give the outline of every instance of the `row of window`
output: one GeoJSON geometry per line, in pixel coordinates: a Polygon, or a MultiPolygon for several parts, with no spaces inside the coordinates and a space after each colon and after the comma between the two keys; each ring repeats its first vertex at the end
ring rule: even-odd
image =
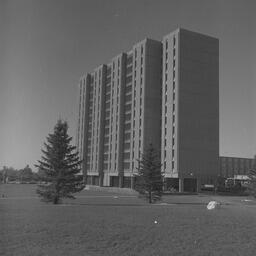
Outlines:
{"type": "Polygon", "coordinates": [[[175,162],[174,164],[175,150],[174,151],[175,142],[175,124],[176,118],[175,114],[176,108],[176,94],[175,90],[176,90],[175,86],[176,82],[176,74],[175,70],[176,62],[176,40],[175,35],[172,40],[173,40],[172,49],[173,54],[172,63],[172,81],[168,81],[168,60],[169,62],[168,56],[168,52],[170,52],[169,46],[168,43],[168,39],[166,40],[166,44],[165,65],[165,78],[164,76],[165,85],[164,104],[165,102],[164,109],[164,139],[164,152],[163,150],[164,156],[163,155],[164,163],[164,169],[166,169],[166,155],[167,149],[166,151],[167,143],[167,118],[168,114],[167,112],[168,94],[167,92],[169,83],[170,84],[172,84],[172,116],[171,120],[172,124],[172,142],[171,146],[172,148],[171,152],[172,166],[172,170],[174,171],[175,162]]]}

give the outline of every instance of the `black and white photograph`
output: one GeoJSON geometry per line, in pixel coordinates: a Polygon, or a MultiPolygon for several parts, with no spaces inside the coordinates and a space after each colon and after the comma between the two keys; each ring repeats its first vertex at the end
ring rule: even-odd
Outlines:
{"type": "Polygon", "coordinates": [[[256,256],[256,15],[256,1],[250,0],[0,0],[0,255],[7,256],[229,256],[256,256]]]}

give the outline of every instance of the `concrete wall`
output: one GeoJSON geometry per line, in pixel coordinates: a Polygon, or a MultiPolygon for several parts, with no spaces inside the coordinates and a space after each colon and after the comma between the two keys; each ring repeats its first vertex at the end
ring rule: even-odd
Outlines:
{"type": "Polygon", "coordinates": [[[178,113],[178,167],[179,175],[185,177],[194,176],[198,177],[207,182],[207,179],[214,179],[218,173],[219,145],[219,43],[217,39],[181,29],[179,35],[179,58],[178,113]]]}
{"type": "Polygon", "coordinates": [[[247,158],[229,157],[222,156],[220,157],[219,166],[219,174],[224,177],[228,178],[230,177],[234,177],[234,175],[245,175],[249,174],[249,171],[254,168],[254,159],[252,158],[247,158]]]}

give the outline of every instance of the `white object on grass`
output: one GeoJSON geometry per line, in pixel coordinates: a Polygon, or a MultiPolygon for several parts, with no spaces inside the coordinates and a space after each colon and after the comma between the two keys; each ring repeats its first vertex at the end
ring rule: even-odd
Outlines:
{"type": "Polygon", "coordinates": [[[241,201],[248,202],[253,201],[250,199],[245,199],[241,201]]]}
{"type": "Polygon", "coordinates": [[[207,206],[208,211],[209,210],[212,210],[218,208],[220,208],[220,203],[216,201],[210,201],[207,206]]]}
{"type": "Polygon", "coordinates": [[[114,196],[115,199],[119,198],[117,197],[119,196],[114,196]]]}
{"type": "Polygon", "coordinates": [[[155,219],[154,223],[157,224],[158,223],[155,219]]]}

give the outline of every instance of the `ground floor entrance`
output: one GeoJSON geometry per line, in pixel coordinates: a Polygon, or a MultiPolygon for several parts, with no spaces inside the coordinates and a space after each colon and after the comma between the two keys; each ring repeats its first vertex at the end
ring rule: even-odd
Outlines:
{"type": "MultiPolygon", "coordinates": [[[[165,178],[164,181],[164,190],[170,192],[196,192],[200,191],[200,185],[198,179],[194,178],[165,178]]],[[[103,184],[103,186],[117,187],[130,188],[134,188],[136,182],[135,177],[122,176],[118,176],[104,175],[103,184]]],[[[88,185],[92,185],[101,186],[99,176],[89,175],[87,177],[87,183],[88,185]]]]}
{"type": "Polygon", "coordinates": [[[200,189],[198,180],[195,178],[165,178],[165,190],[171,192],[198,192],[200,189]]]}

